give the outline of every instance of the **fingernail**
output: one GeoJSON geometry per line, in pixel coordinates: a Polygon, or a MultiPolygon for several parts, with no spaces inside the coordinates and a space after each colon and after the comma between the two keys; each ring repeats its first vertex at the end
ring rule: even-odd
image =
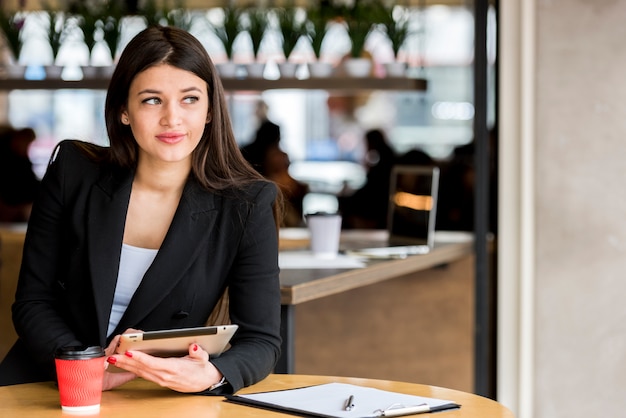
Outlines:
{"type": "Polygon", "coordinates": [[[108,363],[113,365],[116,364],[117,359],[115,357],[111,356],[112,357],[108,357],[107,360],[108,363]]]}
{"type": "Polygon", "coordinates": [[[127,357],[132,358],[133,356],[131,352],[127,351],[126,350],[125,354],[127,357]]]}
{"type": "Polygon", "coordinates": [[[198,345],[196,344],[194,344],[192,349],[194,350],[192,351],[197,351],[198,349],[198,345]]]}

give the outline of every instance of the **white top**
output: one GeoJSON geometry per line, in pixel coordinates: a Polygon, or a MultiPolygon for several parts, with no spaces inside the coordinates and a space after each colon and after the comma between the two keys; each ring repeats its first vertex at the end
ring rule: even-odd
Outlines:
{"type": "Polygon", "coordinates": [[[107,336],[115,329],[124,313],[131,299],[141,282],[144,275],[158,253],[158,249],[149,249],[131,246],[132,245],[122,244],[122,248],[119,268],[117,281],[111,314],[110,315],[107,336]]]}

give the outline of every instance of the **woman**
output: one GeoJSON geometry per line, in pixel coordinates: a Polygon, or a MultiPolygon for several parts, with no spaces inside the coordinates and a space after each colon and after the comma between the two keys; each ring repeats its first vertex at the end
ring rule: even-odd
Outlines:
{"type": "Polygon", "coordinates": [[[53,354],[59,347],[71,345],[105,345],[108,363],[126,372],[105,374],[104,390],[112,388],[138,376],[180,392],[230,393],[260,380],[271,372],[280,354],[280,307],[277,230],[281,200],[278,189],[259,175],[243,159],[234,138],[221,85],[215,68],[202,45],[185,31],[168,27],[150,27],[136,36],[125,48],[110,82],[105,104],[105,117],[111,148],[104,148],[76,141],[63,141],[55,151],[42,184],[42,192],[33,209],[25,242],[23,262],[12,315],[19,339],[3,363],[0,375],[5,384],[51,379],[54,372],[53,354]],[[177,358],[157,358],[141,352],[114,353],[120,334],[132,329],[151,330],[203,326],[224,290],[228,288],[230,320],[239,326],[228,351],[211,360],[203,349],[192,343],[188,356],[177,358]]]}

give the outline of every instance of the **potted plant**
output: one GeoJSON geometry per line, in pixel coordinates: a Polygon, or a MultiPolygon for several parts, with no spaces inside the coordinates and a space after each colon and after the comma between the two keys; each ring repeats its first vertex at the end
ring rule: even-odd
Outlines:
{"type": "Polygon", "coordinates": [[[331,75],[332,71],[332,66],[330,63],[321,61],[322,55],[322,48],[324,40],[328,31],[329,23],[332,17],[332,13],[328,10],[327,6],[320,5],[307,11],[307,19],[305,25],[305,32],[313,51],[315,57],[315,61],[308,64],[310,73],[312,77],[327,77],[331,75]]]}
{"type": "Polygon", "coordinates": [[[274,9],[278,19],[279,29],[281,36],[281,44],[285,61],[279,64],[279,68],[281,72],[281,76],[290,77],[295,77],[295,73],[298,65],[289,61],[291,54],[300,38],[305,33],[304,22],[300,21],[297,16],[298,10],[293,4],[289,4],[283,7],[274,9]]]}
{"type": "Polygon", "coordinates": [[[245,12],[247,18],[245,26],[244,26],[250,37],[252,44],[253,62],[247,65],[248,73],[249,76],[262,79],[265,66],[265,63],[259,61],[259,54],[261,45],[268,27],[268,22],[265,11],[263,9],[250,7],[245,12]]]}
{"type": "Polygon", "coordinates": [[[159,9],[156,3],[156,0],[145,0],[142,5],[140,10],[140,14],[145,22],[146,26],[160,25],[165,18],[164,11],[161,9],[159,9]]]}
{"type": "Polygon", "coordinates": [[[344,13],[345,19],[346,29],[351,42],[351,46],[349,56],[344,63],[345,68],[348,75],[356,77],[365,77],[370,74],[372,65],[371,59],[365,56],[365,43],[374,25],[376,15],[374,11],[374,5],[368,1],[363,1],[355,0],[353,6],[344,13]]]}
{"type": "Polygon", "coordinates": [[[88,54],[88,62],[83,65],[83,76],[88,77],[94,76],[91,65],[91,55],[96,43],[95,33],[100,21],[101,11],[97,6],[92,5],[92,2],[79,2],[81,3],[75,4],[69,9],[74,21],[82,33],[84,43],[87,48],[88,54]]]}
{"type": "Polygon", "coordinates": [[[52,64],[54,65],[62,44],[65,38],[65,17],[63,12],[48,9],[47,12],[49,24],[47,34],[48,40],[52,53],[52,64]]]}
{"type": "Polygon", "coordinates": [[[9,69],[16,68],[18,63],[22,46],[22,40],[21,35],[25,20],[25,15],[21,12],[15,12],[11,14],[7,14],[1,6],[0,9],[0,27],[3,33],[8,50],[7,59],[9,65],[9,69]]]}
{"type": "Polygon", "coordinates": [[[380,3],[380,23],[383,28],[386,35],[391,44],[394,61],[385,64],[388,76],[401,76],[405,75],[406,67],[406,62],[399,62],[398,55],[400,50],[411,33],[409,27],[410,20],[408,10],[399,6],[394,6],[386,7],[380,3]]]}
{"type": "Polygon", "coordinates": [[[62,70],[62,66],[57,65],[57,59],[61,46],[65,39],[66,35],[66,21],[65,14],[61,11],[55,10],[49,7],[48,3],[43,3],[42,5],[48,18],[47,38],[52,54],[52,61],[50,65],[46,66],[46,75],[50,78],[60,78],[62,70]]]}
{"type": "Polygon", "coordinates": [[[101,23],[102,25],[103,39],[108,47],[110,54],[112,66],[114,66],[117,60],[117,56],[120,44],[121,34],[123,19],[125,16],[125,11],[124,6],[117,2],[111,1],[108,2],[103,11],[103,15],[101,23]]]}
{"type": "Polygon", "coordinates": [[[175,0],[174,5],[172,9],[164,12],[164,15],[168,25],[182,29],[189,32],[191,29],[193,22],[193,16],[186,8],[183,0],[175,0]]]}
{"type": "Polygon", "coordinates": [[[223,19],[220,25],[210,24],[213,31],[223,45],[228,62],[218,64],[217,67],[221,75],[227,77],[235,77],[236,65],[233,60],[234,51],[233,47],[235,39],[243,29],[241,23],[241,9],[231,5],[226,7],[222,8],[223,14],[223,19]]]}

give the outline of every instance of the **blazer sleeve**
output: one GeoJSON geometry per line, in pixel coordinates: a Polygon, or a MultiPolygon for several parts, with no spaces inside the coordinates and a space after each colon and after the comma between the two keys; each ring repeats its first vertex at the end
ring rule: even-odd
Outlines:
{"type": "Polygon", "coordinates": [[[231,343],[231,348],[220,356],[211,360],[226,378],[229,384],[221,392],[229,391],[236,392],[241,388],[256,383],[271,373],[280,355],[280,292],[278,258],[278,234],[272,211],[277,192],[275,185],[265,182],[251,204],[245,204],[246,212],[244,229],[235,260],[228,279],[231,322],[240,326],[231,343]]]}
{"type": "MultiPolygon", "coordinates": [[[[78,151],[67,143],[62,143],[58,150],[56,157],[49,166],[43,179],[40,194],[33,207],[26,235],[22,262],[16,294],[16,299],[12,307],[13,321],[19,337],[24,341],[33,362],[38,363],[43,367],[49,368],[54,366],[54,351],[63,346],[81,344],[62,316],[63,309],[59,304],[58,296],[62,289],[57,275],[60,268],[59,255],[63,247],[63,215],[68,191],[65,185],[66,180],[72,176],[68,169],[78,155],[78,151]]],[[[48,371],[53,374],[53,369],[48,371]]]]}

